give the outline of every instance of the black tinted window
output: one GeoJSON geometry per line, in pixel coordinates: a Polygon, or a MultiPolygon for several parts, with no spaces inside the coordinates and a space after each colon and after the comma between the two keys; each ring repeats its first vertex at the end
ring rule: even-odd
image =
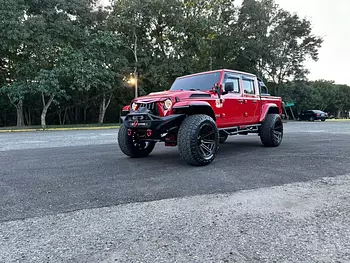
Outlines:
{"type": "Polygon", "coordinates": [[[254,83],[254,81],[252,80],[243,80],[243,87],[244,93],[249,94],[255,94],[254,83]]]}
{"type": "Polygon", "coordinates": [[[261,94],[268,94],[268,90],[265,84],[260,80],[259,82],[258,80],[258,84],[260,91],[261,94]]]}
{"type": "Polygon", "coordinates": [[[214,84],[219,82],[220,76],[220,72],[216,72],[218,73],[211,73],[192,76],[178,79],[176,79],[171,88],[171,90],[202,90],[204,91],[211,90],[214,84]]]}
{"type": "Polygon", "coordinates": [[[240,93],[239,80],[238,78],[232,77],[227,77],[225,81],[225,83],[233,83],[233,89],[234,87],[233,93],[240,93]]]}

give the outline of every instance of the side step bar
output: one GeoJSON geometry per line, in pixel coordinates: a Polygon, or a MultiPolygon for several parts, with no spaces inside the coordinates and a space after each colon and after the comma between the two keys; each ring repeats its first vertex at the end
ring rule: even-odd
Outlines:
{"type": "Polygon", "coordinates": [[[219,129],[219,131],[223,131],[229,135],[236,135],[240,133],[246,132],[250,133],[254,133],[259,131],[259,126],[260,128],[261,124],[256,124],[258,125],[251,125],[242,127],[242,126],[233,127],[221,129],[219,129]]]}

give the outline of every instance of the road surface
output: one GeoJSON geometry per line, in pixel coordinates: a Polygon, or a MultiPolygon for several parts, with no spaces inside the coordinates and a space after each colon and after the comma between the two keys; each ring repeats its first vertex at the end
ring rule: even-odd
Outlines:
{"type": "Polygon", "coordinates": [[[334,234],[345,235],[344,229],[349,229],[349,216],[350,123],[316,123],[300,122],[286,124],[284,140],[279,148],[264,148],[256,135],[232,137],[221,147],[218,156],[209,167],[191,167],[182,161],[176,148],[166,148],[159,144],[150,157],[145,159],[129,159],[120,152],[117,143],[117,130],[40,132],[0,134],[0,252],[0,261],[22,260],[28,262],[41,261],[48,257],[50,262],[115,260],[119,262],[136,262],[144,258],[148,262],[204,262],[260,261],[273,259],[301,261],[304,255],[314,256],[315,260],[345,260],[349,254],[350,234],[333,243],[334,234]],[[317,242],[293,257],[286,247],[292,244],[299,245],[310,241],[306,234],[314,233],[317,242]],[[294,209],[300,217],[300,221],[279,213],[280,209],[289,214],[294,209]],[[321,240],[323,224],[329,233],[321,240]],[[323,246],[327,247],[328,254],[319,252],[323,246]],[[304,216],[309,214],[315,217],[314,221],[304,216]],[[230,251],[218,251],[226,245],[230,251]],[[287,232],[279,239],[277,233],[287,232]],[[333,212],[332,206],[340,206],[333,212]],[[203,236],[200,230],[203,226],[203,236]]]}

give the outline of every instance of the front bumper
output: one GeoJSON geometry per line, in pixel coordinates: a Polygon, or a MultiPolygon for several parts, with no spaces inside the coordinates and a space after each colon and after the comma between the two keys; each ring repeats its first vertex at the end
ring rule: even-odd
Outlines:
{"type": "Polygon", "coordinates": [[[180,126],[182,121],[186,117],[185,114],[174,114],[167,116],[161,117],[153,115],[149,113],[143,113],[135,111],[136,112],[131,112],[125,116],[122,116],[122,122],[125,127],[131,130],[139,132],[147,132],[147,130],[152,130],[152,135],[150,139],[161,139],[163,133],[168,133],[176,130],[180,126]]]}

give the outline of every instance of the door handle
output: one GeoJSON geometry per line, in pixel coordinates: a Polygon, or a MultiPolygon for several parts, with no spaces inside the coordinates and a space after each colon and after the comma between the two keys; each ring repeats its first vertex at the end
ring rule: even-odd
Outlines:
{"type": "Polygon", "coordinates": [[[247,103],[247,100],[246,99],[242,100],[244,99],[238,99],[238,101],[241,105],[243,103],[247,103]]]}
{"type": "Polygon", "coordinates": [[[251,102],[256,103],[257,103],[257,100],[254,100],[251,102]]]}

